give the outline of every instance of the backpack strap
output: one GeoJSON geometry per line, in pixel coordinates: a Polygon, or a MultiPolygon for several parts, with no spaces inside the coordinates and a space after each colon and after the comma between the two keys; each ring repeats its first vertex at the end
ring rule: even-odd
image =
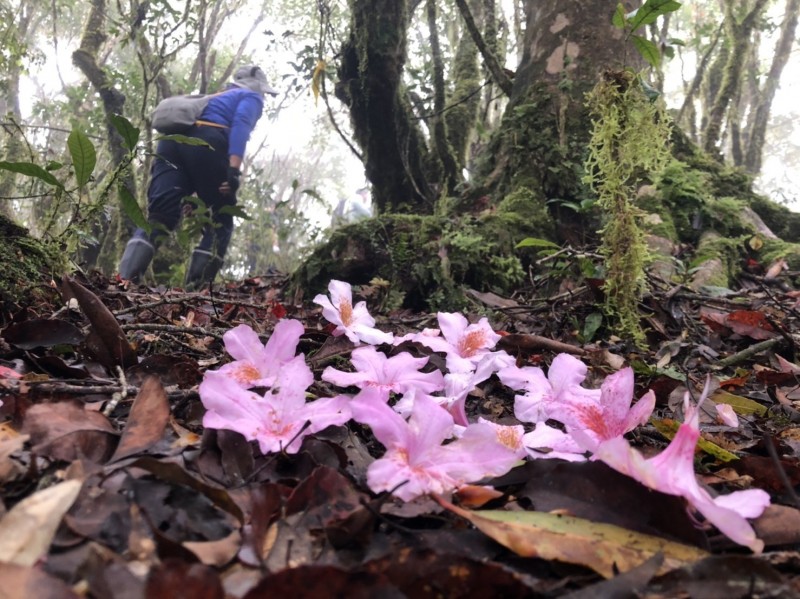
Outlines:
{"type": "Polygon", "coordinates": [[[228,126],[208,121],[200,120],[196,120],[194,125],[201,126],[207,126],[225,129],[228,129],[228,126]]]}

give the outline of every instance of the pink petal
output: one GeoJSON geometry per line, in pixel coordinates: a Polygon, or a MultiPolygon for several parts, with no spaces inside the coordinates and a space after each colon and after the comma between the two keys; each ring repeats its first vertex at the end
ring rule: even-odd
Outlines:
{"type": "Polygon", "coordinates": [[[357,422],[368,425],[378,441],[388,449],[398,447],[407,448],[411,442],[411,433],[405,420],[396,412],[384,402],[377,402],[369,398],[356,396],[350,404],[353,419],[357,422]]]}
{"type": "Polygon", "coordinates": [[[637,426],[646,424],[648,421],[655,407],[656,398],[653,390],[648,390],[648,392],[638,400],[636,404],[630,409],[625,422],[625,432],[629,432],[637,426]]]}
{"type": "Polygon", "coordinates": [[[718,418],[724,425],[731,427],[739,427],[739,419],[731,405],[719,403],[721,404],[715,404],[718,418]]]}
{"type": "Polygon", "coordinates": [[[273,363],[276,362],[282,363],[294,358],[300,338],[306,330],[302,323],[293,319],[286,319],[278,322],[275,326],[272,334],[263,349],[263,359],[273,363]]]}
{"type": "Polygon", "coordinates": [[[580,385],[585,379],[589,368],[580,360],[569,354],[561,353],[556,356],[553,360],[548,371],[548,379],[553,388],[556,393],[567,390],[580,385]]]}
{"type": "Polygon", "coordinates": [[[440,329],[443,337],[451,346],[456,347],[460,340],[463,333],[469,324],[468,320],[461,313],[449,313],[439,312],[437,316],[440,329]]]}
{"type": "Polygon", "coordinates": [[[227,353],[232,356],[235,360],[246,360],[253,363],[257,363],[263,351],[264,347],[255,331],[249,325],[241,324],[234,328],[227,331],[223,336],[223,340],[227,353]]]}

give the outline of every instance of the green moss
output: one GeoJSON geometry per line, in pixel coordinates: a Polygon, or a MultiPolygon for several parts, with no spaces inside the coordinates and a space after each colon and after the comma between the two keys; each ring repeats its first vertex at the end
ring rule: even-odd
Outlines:
{"type": "Polygon", "coordinates": [[[789,269],[793,271],[800,271],[800,244],[787,242],[779,239],[764,239],[763,245],[758,254],[760,261],[767,267],[774,262],[780,259],[784,259],[789,269]]]}
{"type": "Polygon", "coordinates": [[[292,286],[296,289],[303,289],[310,295],[325,291],[331,279],[343,280],[353,284],[365,284],[375,277],[385,279],[396,296],[403,296],[403,306],[436,310],[456,310],[465,308],[464,287],[510,294],[524,279],[525,271],[513,247],[533,229],[519,214],[491,213],[480,218],[406,215],[387,215],[353,224],[337,230],[325,245],[317,249],[293,275],[292,286]]]}
{"type": "Polygon", "coordinates": [[[53,291],[46,283],[54,276],[57,277],[67,270],[66,254],[53,245],[44,243],[29,236],[27,230],[11,222],[4,218],[0,218],[0,262],[3,266],[0,276],[0,304],[30,303],[39,297],[53,291]]]}
{"type": "Polygon", "coordinates": [[[750,235],[734,238],[724,237],[709,231],[704,234],[689,265],[690,271],[702,268],[706,262],[718,259],[722,262],[722,269],[711,278],[705,280],[703,285],[711,285],[721,287],[728,287],[731,281],[738,275],[740,262],[743,250],[750,235]]]}
{"type": "Polygon", "coordinates": [[[605,220],[600,251],[604,255],[607,274],[604,287],[607,313],[616,319],[619,333],[628,336],[638,343],[645,342],[637,305],[646,288],[645,266],[649,258],[642,221],[644,213],[635,203],[635,191],[651,174],[663,169],[669,159],[669,126],[663,103],[659,101],[651,101],[643,91],[639,76],[629,71],[608,71],[588,96],[587,101],[592,117],[592,131],[585,168],[584,182],[597,194],[599,207],[604,211],[605,220]]]}

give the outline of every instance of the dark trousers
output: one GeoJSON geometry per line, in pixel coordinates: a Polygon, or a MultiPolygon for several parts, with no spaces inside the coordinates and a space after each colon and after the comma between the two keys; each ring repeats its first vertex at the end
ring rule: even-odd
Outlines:
{"type": "Polygon", "coordinates": [[[164,230],[173,231],[177,227],[181,217],[184,200],[195,193],[211,212],[213,224],[206,225],[198,248],[223,257],[229,244],[233,230],[233,216],[219,211],[225,206],[236,204],[235,196],[223,196],[218,189],[227,178],[228,158],[227,129],[208,126],[195,126],[185,134],[206,141],[211,147],[190,145],[169,140],[161,140],[157,147],[157,156],[152,165],[150,183],[148,189],[148,222],[154,225],[149,237],[144,230],[138,228],[133,237],[146,239],[157,246],[165,234],[164,230]]]}

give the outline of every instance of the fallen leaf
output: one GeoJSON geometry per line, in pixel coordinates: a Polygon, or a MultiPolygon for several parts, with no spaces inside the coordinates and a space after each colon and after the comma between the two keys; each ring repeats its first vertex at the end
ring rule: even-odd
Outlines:
{"type": "Polygon", "coordinates": [[[618,572],[625,572],[638,566],[659,552],[664,554],[664,562],[659,570],[661,574],[703,558],[708,555],[705,551],[690,546],[668,541],[664,539],[631,531],[608,524],[601,524],[578,518],[531,511],[515,512],[498,510],[474,512],[459,508],[440,498],[436,498],[442,506],[469,521],[480,530],[501,544],[523,557],[535,557],[586,566],[606,578],[611,578],[618,572]]]}
{"type": "Polygon", "coordinates": [[[69,510],[79,493],[83,483],[79,480],[69,480],[38,491],[16,504],[0,521],[0,561],[25,566],[32,566],[46,555],[56,531],[65,513],[69,510]]]}
{"type": "Polygon", "coordinates": [[[162,439],[170,416],[170,412],[167,395],[158,377],[150,376],[144,382],[135,399],[118,445],[110,461],[112,462],[144,452],[162,439]]]}
{"type": "Polygon", "coordinates": [[[763,514],[753,522],[753,528],[758,538],[762,539],[767,547],[782,545],[795,545],[800,542],[800,509],[774,504],[767,507],[763,514]]]}
{"type": "Polygon", "coordinates": [[[37,567],[24,566],[8,563],[0,563],[0,599],[77,599],[81,597],[71,589],[66,583],[37,567]]]}
{"type": "Polygon", "coordinates": [[[33,319],[10,325],[2,333],[2,338],[12,345],[24,350],[29,350],[39,347],[52,347],[58,345],[76,345],[82,342],[85,336],[78,327],[67,321],[56,319],[33,319]]]}
{"type": "Polygon", "coordinates": [[[733,331],[738,334],[747,336],[755,340],[764,340],[772,338],[777,335],[773,327],[762,312],[746,310],[739,310],[730,313],[725,320],[725,324],[733,331]]]}
{"type": "Polygon", "coordinates": [[[738,415],[751,415],[764,416],[767,412],[767,408],[761,404],[757,402],[747,398],[733,394],[723,390],[716,390],[710,398],[717,404],[726,404],[731,406],[738,415]]]}
{"type": "Polygon", "coordinates": [[[202,563],[211,566],[223,566],[229,563],[237,554],[241,546],[242,541],[241,534],[238,530],[234,530],[227,536],[221,539],[203,542],[191,541],[183,541],[183,546],[195,554],[202,563]]]}
{"type": "Polygon", "coordinates": [[[91,324],[91,330],[85,344],[87,352],[95,359],[106,367],[120,366],[126,368],[135,365],[137,361],[137,355],[131,346],[125,334],[114,316],[98,297],[75,280],[65,276],[63,280],[63,286],[70,291],[78,301],[83,312],[91,324]]]}
{"type": "Polygon", "coordinates": [[[489,486],[475,485],[463,485],[457,489],[456,494],[458,498],[460,505],[471,508],[481,507],[491,501],[503,496],[504,494],[489,486]]]}
{"type": "MultiPolygon", "coordinates": [[[[700,436],[697,445],[699,449],[721,461],[726,462],[734,461],[740,459],[737,455],[724,449],[718,445],[700,436]]],[[[661,420],[651,419],[650,422],[666,439],[672,440],[681,424],[671,419],[663,419],[661,420]]]]}

